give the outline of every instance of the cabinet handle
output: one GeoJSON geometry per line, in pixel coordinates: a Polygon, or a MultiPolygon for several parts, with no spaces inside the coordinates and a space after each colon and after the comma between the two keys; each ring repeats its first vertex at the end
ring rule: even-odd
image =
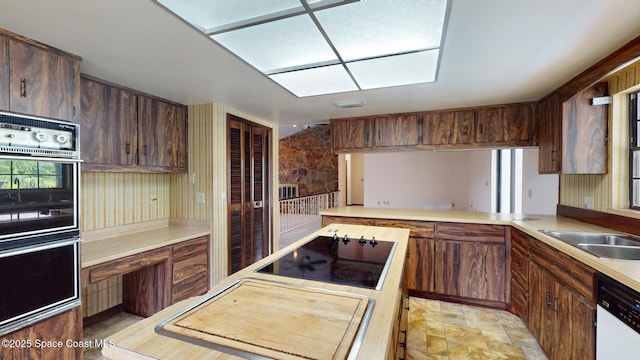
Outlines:
{"type": "Polygon", "coordinates": [[[24,78],[23,77],[20,81],[20,97],[26,97],[26,79],[24,78]]]}
{"type": "Polygon", "coordinates": [[[557,161],[557,150],[552,150],[551,153],[551,161],[557,161]]]}
{"type": "Polygon", "coordinates": [[[143,156],[146,156],[147,154],[147,145],[143,145],[143,156]]]}
{"type": "Polygon", "coordinates": [[[125,146],[125,151],[128,156],[131,152],[131,147],[130,143],[127,143],[125,146]]]}
{"type": "Polygon", "coordinates": [[[546,293],[546,305],[551,305],[551,302],[550,291],[547,290],[546,293]]]}
{"type": "Polygon", "coordinates": [[[479,133],[482,134],[483,134],[483,124],[479,124],[479,133]]]}
{"type": "Polygon", "coordinates": [[[558,298],[556,297],[554,297],[553,304],[553,311],[555,312],[559,312],[558,303],[558,298]]]}

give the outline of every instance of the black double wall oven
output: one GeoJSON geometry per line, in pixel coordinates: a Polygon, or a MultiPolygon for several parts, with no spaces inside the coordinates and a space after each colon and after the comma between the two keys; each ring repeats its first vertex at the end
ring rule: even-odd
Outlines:
{"type": "Polygon", "coordinates": [[[0,336],[27,326],[80,305],[80,280],[79,187],[80,166],[79,129],[78,124],[0,112],[0,275],[2,280],[0,302],[0,336]]]}

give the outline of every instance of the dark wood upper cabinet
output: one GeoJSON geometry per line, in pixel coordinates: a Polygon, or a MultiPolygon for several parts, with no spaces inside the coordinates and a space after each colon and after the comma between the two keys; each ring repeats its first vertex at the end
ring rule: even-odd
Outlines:
{"type": "Polygon", "coordinates": [[[401,115],[389,115],[375,118],[374,126],[375,132],[374,142],[376,147],[407,146],[415,146],[420,144],[421,138],[421,128],[422,118],[417,114],[411,114],[401,115]]]}
{"type": "Polygon", "coordinates": [[[140,93],[121,86],[83,75],[81,83],[82,92],[81,145],[84,160],[83,171],[139,172],[160,173],[168,173],[185,172],[187,168],[187,111],[185,106],[140,93]]]}
{"type": "Polygon", "coordinates": [[[607,136],[608,110],[606,105],[591,105],[593,98],[607,95],[608,90],[607,83],[602,81],[561,103],[560,94],[555,94],[541,101],[538,106],[539,128],[539,173],[590,174],[603,174],[607,172],[607,136]]]}
{"type": "Polygon", "coordinates": [[[475,111],[471,110],[459,110],[455,111],[440,111],[425,117],[424,126],[423,145],[448,145],[471,144],[473,137],[473,131],[475,116],[475,111]]]}
{"type": "Polygon", "coordinates": [[[331,120],[331,134],[333,141],[334,150],[344,152],[344,150],[364,149],[372,146],[373,120],[368,118],[354,118],[350,119],[331,120]]]}
{"type": "Polygon", "coordinates": [[[80,81],[79,76],[80,58],[39,43],[30,39],[13,34],[4,30],[0,30],[0,90],[0,109],[18,113],[68,121],[76,121],[79,115],[80,101],[80,81]]]}
{"type": "Polygon", "coordinates": [[[607,170],[607,158],[608,110],[606,105],[592,105],[592,98],[606,96],[608,89],[607,82],[601,82],[579,93],[563,103],[563,113],[562,132],[563,136],[562,153],[562,172],[566,174],[605,174],[607,170]]]}
{"type": "Polygon", "coordinates": [[[478,110],[475,131],[475,143],[502,143],[507,142],[516,145],[528,146],[532,145],[535,134],[535,115],[536,103],[520,103],[482,108],[478,110]]]}
{"type": "Polygon", "coordinates": [[[81,127],[81,148],[85,165],[94,164],[132,166],[136,164],[137,134],[137,96],[130,91],[83,76],[81,80],[81,92],[82,96],[80,121],[81,127]]]}
{"type": "Polygon", "coordinates": [[[9,109],[9,79],[10,75],[9,66],[9,39],[0,36],[0,109],[9,109]]]}
{"type": "Polygon", "coordinates": [[[143,166],[162,167],[177,172],[186,171],[186,147],[187,141],[185,108],[154,98],[138,94],[138,163],[143,166]]]}

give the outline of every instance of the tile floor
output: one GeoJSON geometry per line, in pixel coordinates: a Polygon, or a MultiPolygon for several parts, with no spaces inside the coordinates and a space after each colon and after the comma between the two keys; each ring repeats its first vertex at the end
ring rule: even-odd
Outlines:
{"type": "MultiPolygon", "coordinates": [[[[115,333],[143,319],[142,317],[123,312],[112,317],[87,327],[83,329],[83,335],[85,340],[102,340],[115,333]]],[[[104,359],[101,354],[101,348],[90,348],[84,350],[83,356],[84,360],[100,360],[104,359]]]]}
{"type": "MultiPolygon", "coordinates": [[[[509,312],[411,297],[406,360],[418,360],[507,359],[542,360],[547,359],[536,341],[519,318],[509,312]]],[[[103,339],[143,318],[125,313],[121,313],[113,317],[84,329],[84,339],[103,339]]],[[[87,349],[84,354],[84,360],[102,360],[101,349],[87,349]]]]}
{"type": "Polygon", "coordinates": [[[410,305],[406,359],[413,360],[431,359],[436,360],[448,359],[452,360],[473,359],[547,359],[536,341],[521,320],[509,312],[411,297],[410,305]]]}

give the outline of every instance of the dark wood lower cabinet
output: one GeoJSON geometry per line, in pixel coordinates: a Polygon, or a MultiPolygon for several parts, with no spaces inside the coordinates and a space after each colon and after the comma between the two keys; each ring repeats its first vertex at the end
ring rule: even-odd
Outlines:
{"type": "Polygon", "coordinates": [[[469,299],[477,299],[486,301],[505,302],[505,273],[506,261],[504,245],[484,244],[475,242],[449,241],[435,241],[435,264],[434,268],[435,286],[435,293],[469,299]]]}
{"type": "Polygon", "coordinates": [[[427,292],[435,292],[434,264],[433,259],[435,259],[435,241],[432,239],[419,238],[415,237],[409,237],[409,255],[406,264],[406,274],[407,288],[427,292]]]}
{"type": "Polygon", "coordinates": [[[78,307],[36,323],[28,327],[0,337],[7,345],[3,344],[0,348],[0,359],[5,360],[46,359],[82,359],[82,354],[83,348],[79,343],[83,340],[82,325],[82,317],[81,308],[78,307]],[[10,346],[12,341],[16,342],[16,346],[10,346]],[[30,343],[29,347],[25,346],[30,343]]]}
{"type": "Polygon", "coordinates": [[[530,287],[529,328],[532,333],[550,359],[595,359],[595,329],[593,325],[595,318],[595,307],[585,302],[565,286],[557,281],[553,276],[541,268],[536,263],[530,262],[530,287]]]}

